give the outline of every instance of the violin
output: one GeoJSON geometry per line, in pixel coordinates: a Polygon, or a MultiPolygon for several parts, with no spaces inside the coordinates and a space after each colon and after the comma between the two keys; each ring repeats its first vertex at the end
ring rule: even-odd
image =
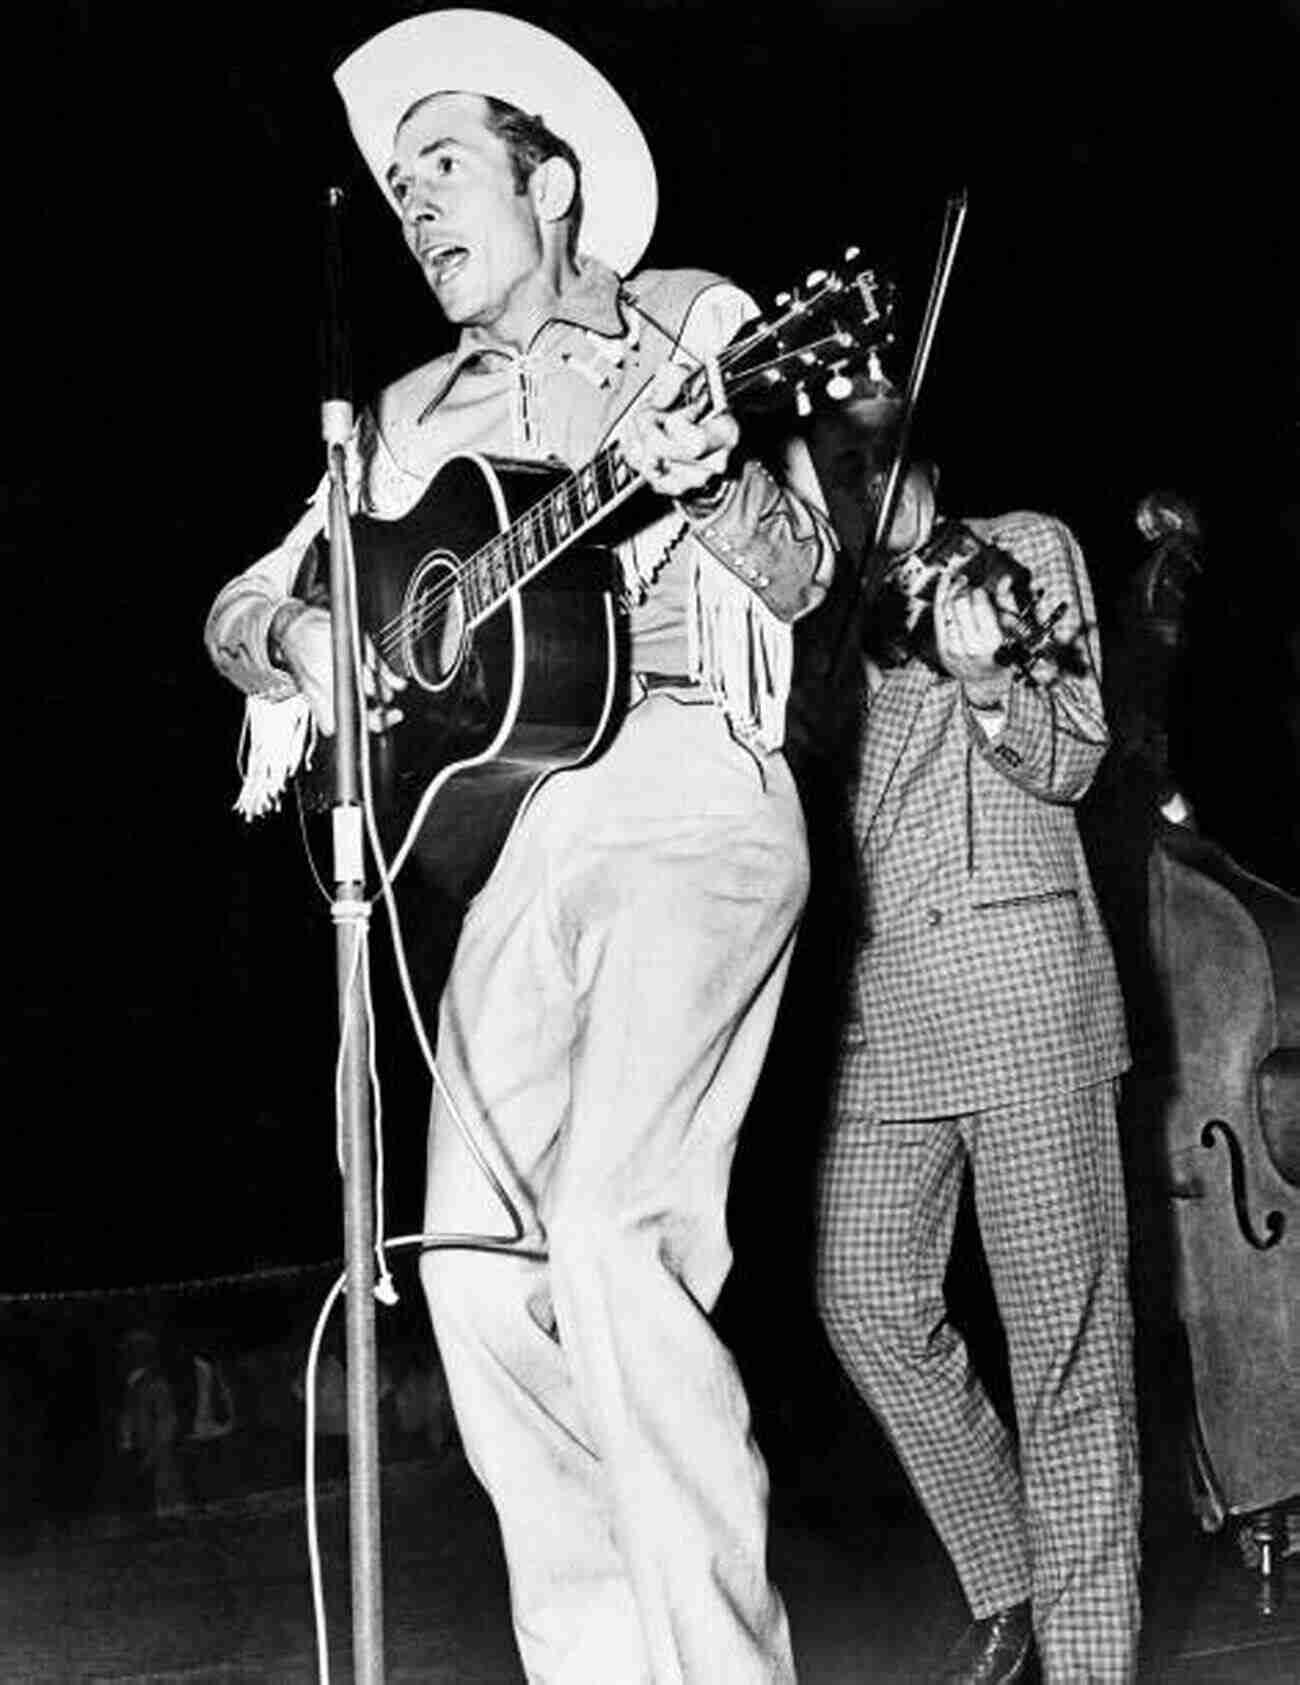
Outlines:
{"type": "Polygon", "coordinates": [[[885,574],[868,614],[865,649],[881,667],[896,666],[917,657],[937,671],[944,671],[938,656],[932,608],[939,580],[955,571],[969,587],[986,590],[1002,625],[1003,642],[993,658],[999,666],[1013,668],[1024,679],[1035,682],[1034,666],[1045,659],[1066,670],[1083,671],[1085,667],[1073,646],[1058,639],[1055,630],[1067,607],[1062,601],[1044,617],[1040,614],[1041,591],[1033,585],[1031,572],[1010,553],[984,539],[963,522],[948,520],[937,525],[925,543],[896,561],[885,574]]]}

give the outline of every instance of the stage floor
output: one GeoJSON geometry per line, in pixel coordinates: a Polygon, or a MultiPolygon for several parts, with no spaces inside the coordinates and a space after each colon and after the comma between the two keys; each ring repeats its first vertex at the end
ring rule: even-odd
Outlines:
{"type": "MultiPolygon", "coordinates": [[[[309,1685],[318,1680],[301,1491],[285,1489],[227,1497],[169,1520],[101,1513],[41,1528],[0,1555],[0,1678],[7,1682],[183,1682],[309,1685]]],[[[879,1685],[924,1680],[965,1621],[964,1606],[942,1554],[903,1485],[869,1441],[844,1441],[774,1467],[772,1567],[789,1607],[802,1685],[879,1685]]],[[[386,1679],[397,1685],[513,1685],[520,1680],[508,1624],[503,1568],[492,1513],[455,1448],[436,1460],[400,1462],[384,1471],[383,1536],[386,1679]]],[[[1284,1685],[1300,1677],[1300,1559],[1287,1562],[1291,1581],[1277,1614],[1264,1618],[1254,1607],[1255,1584],[1230,1533],[1203,1535],[1173,1491],[1149,1491],[1146,1549],[1146,1624],[1141,1679],[1181,1685],[1284,1685]]],[[[321,1489],[320,1515],[333,1682],[352,1680],[346,1485],[337,1475],[321,1489]]]]}

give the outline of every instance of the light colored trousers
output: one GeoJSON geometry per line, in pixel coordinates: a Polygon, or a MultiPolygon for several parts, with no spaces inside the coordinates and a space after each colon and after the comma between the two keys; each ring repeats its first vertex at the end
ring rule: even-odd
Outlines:
{"type": "MultiPolygon", "coordinates": [[[[468,1458],[497,1508],[507,1560],[516,1637],[528,1679],[552,1685],[767,1685],[794,1679],[785,1609],[765,1574],[767,1484],[739,1374],[707,1318],[731,1264],[724,1208],[737,1135],[767,1047],[807,886],[806,841],[797,797],[783,757],[754,757],[734,743],[715,707],[656,695],[634,708],[609,751],[591,767],[543,785],[467,917],[441,1007],[438,1057],[453,1095],[546,1235],[547,1263],[466,1251],[426,1253],[422,1275],[468,1458]]],[[[430,1137],[427,1228],[502,1232],[502,1212],[441,1104],[435,1104],[430,1137]]]]}

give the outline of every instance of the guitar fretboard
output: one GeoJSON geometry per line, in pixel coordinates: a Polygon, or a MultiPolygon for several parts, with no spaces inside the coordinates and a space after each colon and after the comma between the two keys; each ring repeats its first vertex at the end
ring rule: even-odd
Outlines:
{"type": "MultiPolygon", "coordinates": [[[[784,387],[793,368],[800,383],[824,367],[840,373],[884,336],[886,320],[876,302],[873,273],[863,270],[848,281],[820,272],[808,278],[814,294],[794,300],[777,321],[750,326],[715,359],[722,403],[728,406],[751,391],[769,396],[784,387]]],[[[470,629],[485,619],[509,593],[520,588],[643,483],[614,440],[582,467],[570,473],[457,568],[458,586],[470,629]]],[[[709,379],[711,373],[702,363],[689,373],[685,392],[709,379]]]]}
{"type": "Polygon", "coordinates": [[[509,592],[524,584],[633,491],[640,482],[638,474],[622,454],[615,442],[601,449],[592,460],[566,477],[503,530],[462,563],[460,585],[471,626],[481,622],[509,592]]]}

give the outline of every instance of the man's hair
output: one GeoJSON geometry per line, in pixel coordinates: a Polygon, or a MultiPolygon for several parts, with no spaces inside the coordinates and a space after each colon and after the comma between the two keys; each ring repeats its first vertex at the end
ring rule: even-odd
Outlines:
{"type": "Polygon", "coordinates": [[[554,156],[568,163],[574,174],[574,195],[568,213],[568,256],[575,256],[583,209],[580,161],[570,144],[554,133],[540,116],[529,115],[511,104],[491,96],[484,96],[487,113],[487,126],[506,146],[514,172],[516,191],[523,193],[536,167],[554,156]]]}
{"type": "MultiPolygon", "coordinates": [[[[581,164],[571,145],[553,132],[540,116],[530,115],[510,103],[490,95],[483,95],[486,111],[486,127],[505,144],[511,164],[516,192],[523,194],[536,167],[555,156],[568,163],[574,174],[574,195],[567,214],[567,254],[571,258],[575,257],[583,211],[581,164]]],[[[430,99],[438,97],[436,93],[421,97],[405,112],[397,125],[398,130],[430,99]]]]}
{"type": "Polygon", "coordinates": [[[1181,532],[1195,540],[1202,536],[1201,520],[1195,505],[1190,499],[1175,491],[1163,487],[1148,491],[1140,500],[1137,509],[1139,522],[1144,514],[1156,528],[1161,538],[1172,532],[1181,532]]]}

